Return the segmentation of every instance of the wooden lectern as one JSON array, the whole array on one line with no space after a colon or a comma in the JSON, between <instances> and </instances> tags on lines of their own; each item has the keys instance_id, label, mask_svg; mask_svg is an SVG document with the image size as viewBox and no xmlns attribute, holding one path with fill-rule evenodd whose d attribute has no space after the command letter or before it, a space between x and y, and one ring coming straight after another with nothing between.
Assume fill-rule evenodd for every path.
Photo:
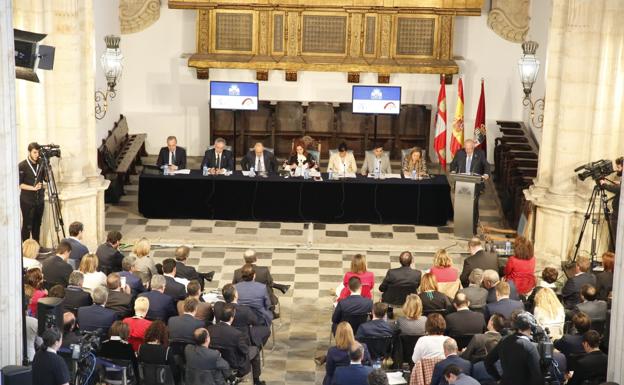
<instances>
[{"instance_id":1,"label":"wooden lectern","mask_svg":"<svg viewBox=\"0 0 624 385\"><path fill-rule=\"evenodd\" d=\"M455 185L454 214L454 235L459 238L468 238L473 238L475 193L477 193L477 189L476 185L482 183L482 176L477 174L464 174L450 173L449 178Z\"/></svg>"}]
</instances>

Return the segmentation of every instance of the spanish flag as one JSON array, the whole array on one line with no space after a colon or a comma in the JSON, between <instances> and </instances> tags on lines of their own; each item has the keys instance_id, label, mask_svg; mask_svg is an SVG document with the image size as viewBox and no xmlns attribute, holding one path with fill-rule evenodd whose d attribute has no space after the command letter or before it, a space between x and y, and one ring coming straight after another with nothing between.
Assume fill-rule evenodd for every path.
<instances>
[{"instance_id":1,"label":"spanish flag","mask_svg":"<svg viewBox=\"0 0 624 385\"><path fill-rule=\"evenodd\" d=\"M464 139L464 101L463 82L460 76L458 84L458 94L455 114L450 145L451 159L453 159L457 151L463 147Z\"/></svg>"}]
</instances>

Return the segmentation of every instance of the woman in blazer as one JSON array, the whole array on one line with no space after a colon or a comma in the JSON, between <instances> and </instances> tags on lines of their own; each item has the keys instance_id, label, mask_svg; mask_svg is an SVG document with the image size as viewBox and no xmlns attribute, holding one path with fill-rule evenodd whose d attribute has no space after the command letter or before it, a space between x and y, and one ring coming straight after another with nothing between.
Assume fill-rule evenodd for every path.
<instances>
[{"instance_id":1,"label":"woman in blazer","mask_svg":"<svg viewBox=\"0 0 624 385\"><path fill-rule=\"evenodd\" d=\"M412 171L416 171L417 175L422 176L427 175L427 170L426 163L424 159L422 159L422 150L418 147L414 147L410 152L408 156L403 160L403 164L402 169L406 178L411 178Z\"/></svg>"},{"instance_id":2,"label":"woman in blazer","mask_svg":"<svg viewBox=\"0 0 624 385\"><path fill-rule=\"evenodd\" d=\"M294 146L294 149L288 161L288 165L292 171L298 167L304 167L305 164L310 169L314 168L318 168L315 161L313 156L307 152L305 148L305 144L301 141L297 141Z\"/></svg>"},{"instance_id":3,"label":"woman in blazer","mask_svg":"<svg viewBox=\"0 0 624 385\"><path fill-rule=\"evenodd\" d=\"M347 146L344 142L339 145L338 149L338 153L331 156L329 160L328 167L328 172L343 173L357 173L357 165L353 153L348 152Z\"/></svg>"}]
</instances>

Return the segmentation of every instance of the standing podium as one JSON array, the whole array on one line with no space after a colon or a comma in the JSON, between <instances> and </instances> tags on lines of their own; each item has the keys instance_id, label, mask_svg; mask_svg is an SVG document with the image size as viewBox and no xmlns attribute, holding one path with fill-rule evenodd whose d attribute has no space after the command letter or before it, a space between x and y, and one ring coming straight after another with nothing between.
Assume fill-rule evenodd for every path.
<instances>
[{"instance_id":1,"label":"standing podium","mask_svg":"<svg viewBox=\"0 0 624 385\"><path fill-rule=\"evenodd\" d=\"M454 235L459 238L471 238L474 236L473 232L474 224L474 208L477 189L476 185L482 183L482 176L477 174L467 174L449 173L449 178L455 185L454 214Z\"/></svg>"}]
</instances>

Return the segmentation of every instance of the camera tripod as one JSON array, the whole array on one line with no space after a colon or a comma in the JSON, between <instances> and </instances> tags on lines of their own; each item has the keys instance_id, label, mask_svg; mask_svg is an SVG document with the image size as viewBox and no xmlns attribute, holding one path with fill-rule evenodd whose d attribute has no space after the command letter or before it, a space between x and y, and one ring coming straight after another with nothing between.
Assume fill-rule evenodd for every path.
<instances>
[{"instance_id":1,"label":"camera tripod","mask_svg":"<svg viewBox=\"0 0 624 385\"><path fill-rule=\"evenodd\" d=\"M50 160L45 151L40 152L42 163L42 167L38 171L43 173L43 179L46 183L47 188L46 189L50 206L50 209L53 220L57 244L66 237L58 192L53 170L50 164Z\"/></svg>"},{"instance_id":2,"label":"camera tripod","mask_svg":"<svg viewBox=\"0 0 624 385\"><path fill-rule=\"evenodd\" d=\"M596 184L594 187L585 213L578 240L576 244L572 262L575 262L577 257L584 234L590 218L592 223L591 242L591 248L590 252L591 260L591 268L595 268L595 263L597 244L598 233L601 213L602 213L607 224L609 239L614 245L614 236L610 221L610 211L608 207L608 199L604 188L599 184L599 180L595 180ZM600 198L600 210L596 206L596 199Z\"/></svg>"}]
</instances>

